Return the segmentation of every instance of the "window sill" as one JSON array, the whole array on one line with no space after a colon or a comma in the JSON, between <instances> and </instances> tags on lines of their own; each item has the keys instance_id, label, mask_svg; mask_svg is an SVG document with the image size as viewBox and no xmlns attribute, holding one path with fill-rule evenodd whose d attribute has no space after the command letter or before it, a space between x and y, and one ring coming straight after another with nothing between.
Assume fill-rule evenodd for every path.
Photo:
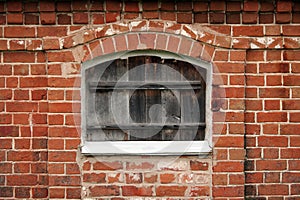
<instances>
[{"instance_id":1,"label":"window sill","mask_svg":"<svg viewBox=\"0 0 300 200\"><path fill-rule=\"evenodd\" d=\"M206 154L211 153L212 149L208 141L105 141L101 142L87 142L82 146L81 153L88 155L195 155Z\"/></svg>"}]
</instances>

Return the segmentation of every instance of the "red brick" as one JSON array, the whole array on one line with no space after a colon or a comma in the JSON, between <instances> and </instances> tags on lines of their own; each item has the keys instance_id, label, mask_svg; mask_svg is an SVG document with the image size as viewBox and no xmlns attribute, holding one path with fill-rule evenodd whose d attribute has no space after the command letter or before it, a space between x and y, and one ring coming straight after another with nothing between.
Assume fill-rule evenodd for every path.
<instances>
[{"instance_id":1,"label":"red brick","mask_svg":"<svg viewBox=\"0 0 300 200\"><path fill-rule=\"evenodd\" d=\"M164 184L171 183L172 183L176 182L176 178L175 174L166 173L164 174L160 174L160 183Z\"/></svg>"},{"instance_id":2,"label":"red brick","mask_svg":"<svg viewBox=\"0 0 300 200\"><path fill-rule=\"evenodd\" d=\"M89 173L87 174L83 174L83 180L84 182L93 183L104 183L106 182L105 177L106 179L106 174L104 173Z\"/></svg>"},{"instance_id":3,"label":"red brick","mask_svg":"<svg viewBox=\"0 0 300 200\"><path fill-rule=\"evenodd\" d=\"M296 195L300 193L300 184L292 184L291 187L291 193L292 195Z\"/></svg>"},{"instance_id":4,"label":"red brick","mask_svg":"<svg viewBox=\"0 0 300 200\"><path fill-rule=\"evenodd\" d=\"M105 16L106 23L110 23L115 22L120 18L120 14L115 12L109 12L111 13L106 13Z\"/></svg>"},{"instance_id":5,"label":"red brick","mask_svg":"<svg viewBox=\"0 0 300 200\"><path fill-rule=\"evenodd\" d=\"M276 22L279 24L286 23L290 23L291 19L291 14L289 13L277 13L276 16Z\"/></svg>"},{"instance_id":6,"label":"red brick","mask_svg":"<svg viewBox=\"0 0 300 200\"><path fill-rule=\"evenodd\" d=\"M122 169L123 167L121 162L116 161L114 162L97 162L93 164L93 169L96 170L115 170Z\"/></svg>"},{"instance_id":7,"label":"red brick","mask_svg":"<svg viewBox=\"0 0 300 200\"><path fill-rule=\"evenodd\" d=\"M295 61L296 61L300 60L300 51L298 50L294 50L290 51L292 50L288 51L289 50L283 52L283 56L284 60Z\"/></svg>"},{"instance_id":8,"label":"red brick","mask_svg":"<svg viewBox=\"0 0 300 200\"><path fill-rule=\"evenodd\" d=\"M20 186L24 185L25 186L32 186L37 184L37 176L35 175L21 175L23 176L17 175L11 175L7 176L7 185L12 186Z\"/></svg>"},{"instance_id":9,"label":"red brick","mask_svg":"<svg viewBox=\"0 0 300 200\"><path fill-rule=\"evenodd\" d=\"M275 112L268 112L262 113L262 112L257 114L257 122L286 122L287 120L287 113Z\"/></svg>"},{"instance_id":10,"label":"red brick","mask_svg":"<svg viewBox=\"0 0 300 200\"><path fill-rule=\"evenodd\" d=\"M66 12L71 11L71 2L69 2L65 1L61 2L60 1L56 3L56 10L62 12Z\"/></svg>"},{"instance_id":11,"label":"red brick","mask_svg":"<svg viewBox=\"0 0 300 200\"><path fill-rule=\"evenodd\" d=\"M14 65L14 75L28 75L29 73L29 65Z\"/></svg>"},{"instance_id":12,"label":"red brick","mask_svg":"<svg viewBox=\"0 0 300 200\"><path fill-rule=\"evenodd\" d=\"M265 110L280 110L280 101L278 100L267 100L263 101L265 102Z\"/></svg>"},{"instance_id":13,"label":"red brick","mask_svg":"<svg viewBox=\"0 0 300 200\"><path fill-rule=\"evenodd\" d=\"M49 152L48 154L49 158L49 162L71 162L76 160L76 152L67 152L57 151L55 152Z\"/></svg>"},{"instance_id":14,"label":"red brick","mask_svg":"<svg viewBox=\"0 0 300 200\"><path fill-rule=\"evenodd\" d=\"M65 196L65 188L49 188L49 196L52 198L64 198Z\"/></svg>"},{"instance_id":15,"label":"red brick","mask_svg":"<svg viewBox=\"0 0 300 200\"><path fill-rule=\"evenodd\" d=\"M90 194L92 197L107 196L116 196L120 195L120 188L117 186L92 186L90 189Z\"/></svg>"},{"instance_id":16,"label":"red brick","mask_svg":"<svg viewBox=\"0 0 300 200\"><path fill-rule=\"evenodd\" d=\"M224 23L225 19L225 14L223 13L209 13L209 15L210 23L215 24L219 24Z\"/></svg>"},{"instance_id":17,"label":"red brick","mask_svg":"<svg viewBox=\"0 0 300 200\"><path fill-rule=\"evenodd\" d=\"M263 181L263 173L257 172L255 173L246 173L245 182L248 183L262 183Z\"/></svg>"},{"instance_id":18,"label":"red brick","mask_svg":"<svg viewBox=\"0 0 300 200\"><path fill-rule=\"evenodd\" d=\"M248 27L244 26L237 26L233 27L233 36L263 36L263 26L249 26L251 27L247 26Z\"/></svg>"},{"instance_id":19,"label":"red brick","mask_svg":"<svg viewBox=\"0 0 300 200\"><path fill-rule=\"evenodd\" d=\"M149 173L144 173L144 182L147 183L153 183L157 182L158 175L157 174Z\"/></svg>"},{"instance_id":20,"label":"red brick","mask_svg":"<svg viewBox=\"0 0 300 200\"><path fill-rule=\"evenodd\" d=\"M30 198L30 188L28 187L17 187L15 190L15 196L18 198Z\"/></svg>"},{"instance_id":21,"label":"red brick","mask_svg":"<svg viewBox=\"0 0 300 200\"><path fill-rule=\"evenodd\" d=\"M92 20L93 24L104 24L104 14L98 14L94 13L96 14L92 14Z\"/></svg>"},{"instance_id":22,"label":"red brick","mask_svg":"<svg viewBox=\"0 0 300 200\"><path fill-rule=\"evenodd\" d=\"M282 75L277 75L271 76L272 75L266 77L267 79L267 85L270 86L278 86L282 85L281 76Z\"/></svg>"},{"instance_id":23,"label":"red brick","mask_svg":"<svg viewBox=\"0 0 300 200\"><path fill-rule=\"evenodd\" d=\"M280 155L282 159L287 159L285 158L292 159L299 159L300 151L300 149L298 148L290 148L286 149L281 149L281 153Z\"/></svg>"},{"instance_id":24,"label":"red brick","mask_svg":"<svg viewBox=\"0 0 300 200\"><path fill-rule=\"evenodd\" d=\"M78 188L67 188L67 198L72 199L80 199L81 197L81 189L80 187Z\"/></svg>"},{"instance_id":25,"label":"red brick","mask_svg":"<svg viewBox=\"0 0 300 200\"><path fill-rule=\"evenodd\" d=\"M265 174L265 182L268 183L280 183L280 173L276 172L268 172L266 173Z\"/></svg>"},{"instance_id":26,"label":"red brick","mask_svg":"<svg viewBox=\"0 0 300 200\"><path fill-rule=\"evenodd\" d=\"M283 110L299 110L300 108L300 100L285 100L282 102L283 106Z\"/></svg>"},{"instance_id":27,"label":"red brick","mask_svg":"<svg viewBox=\"0 0 300 200\"><path fill-rule=\"evenodd\" d=\"M39 154L38 152L22 151L21 152L15 151L10 151L7 156L7 160L16 161L38 161L39 159Z\"/></svg>"},{"instance_id":28,"label":"red brick","mask_svg":"<svg viewBox=\"0 0 300 200\"><path fill-rule=\"evenodd\" d=\"M60 24L64 25L71 24L71 16L67 14L58 14L57 17L57 23Z\"/></svg>"},{"instance_id":29,"label":"red brick","mask_svg":"<svg viewBox=\"0 0 300 200\"><path fill-rule=\"evenodd\" d=\"M245 150L243 149L233 149L229 150L229 156L230 160L244 160L245 158Z\"/></svg>"},{"instance_id":30,"label":"red brick","mask_svg":"<svg viewBox=\"0 0 300 200\"><path fill-rule=\"evenodd\" d=\"M12 12L17 12L22 11L22 2L17 1L13 1L11 2L7 2L7 11Z\"/></svg>"},{"instance_id":31,"label":"red brick","mask_svg":"<svg viewBox=\"0 0 300 200\"><path fill-rule=\"evenodd\" d=\"M192 159L190 162L190 166L191 170L196 171L201 170L199 171L204 171L208 170L208 166L209 166L207 162L193 161Z\"/></svg>"},{"instance_id":32,"label":"red brick","mask_svg":"<svg viewBox=\"0 0 300 200\"><path fill-rule=\"evenodd\" d=\"M88 22L88 13L84 13L80 12L81 13L73 13L73 23L76 24L87 24Z\"/></svg>"},{"instance_id":33,"label":"red brick","mask_svg":"<svg viewBox=\"0 0 300 200\"><path fill-rule=\"evenodd\" d=\"M246 1L248 2L244 2L243 9L245 11L258 11L258 6L259 8L258 2L254 1Z\"/></svg>"},{"instance_id":34,"label":"red brick","mask_svg":"<svg viewBox=\"0 0 300 200\"><path fill-rule=\"evenodd\" d=\"M261 88L259 92L260 97L263 98L288 98L289 96L289 89L285 88Z\"/></svg>"},{"instance_id":35,"label":"red brick","mask_svg":"<svg viewBox=\"0 0 300 200\"><path fill-rule=\"evenodd\" d=\"M187 187L185 186L158 186L156 189L156 195L159 196L184 196L187 189Z\"/></svg>"},{"instance_id":36,"label":"red brick","mask_svg":"<svg viewBox=\"0 0 300 200\"><path fill-rule=\"evenodd\" d=\"M298 112L294 112L296 113L290 113L290 122L300 122L300 113Z\"/></svg>"},{"instance_id":37,"label":"red brick","mask_svg":"<svg viewBox=\"0 0 300 200\"><path fill-rule=\"evenodd\" d=\"M80 176L49 176L49 186L79 186L81 181Z\"/></svg>"},{"instance_id":38,"label":"red brick","mask_svg":"<svg viewBox=\"0 0 300 200\"><path fill-rule=\"evenodd\" d=\"M259 185L258 188L258 194L261 195L285 195L289 193L289 189L287 185L277 184L274 184L270 185Z\"/></svg>"},{"instance_id":39,"label":"red brick","mask_svg":"<svg viewBox=\"0 0 300 200\"><path fill-rule=\"evenodd\" d=\"M67 34L67 28L65 27L61 27L57 26L53 27L44 26L42 27L38 27L37 30L38 37L44 37L49 36L47 37L51 36L58 37L66 36Z\"/></svg>"},{"instance_id":40,"label":"red brick","mask_svg":"<svg viewBox=\"0 0 300 200\"><path fill-rule=\"evenodd\" d=\"M289 72L289 64L287 63L263 63L259 65L259 72L262 73L285 73Z\"/></svg>"},{"instance_id":41,"label":"red brick","mask_svg":"<svg viewBox=\"0 0 300 200\"><path fill-rule=\"evenodd\" d=\"M30 169L30 164L28 163L15 163L14 166L14 172L19 173L29 173Z\"/></svg>"},{"instance_id":42,"label":"red brick","mask_svg":"<svg viewBox=\"0 0 300 200\"><path fill-rule=\"evenodd\" d=\"M239 11L240 13L241 9L241 2L225 2L227 3L226 6L226 10L229 11Z\"/></svg>"},{"instance_id":43,"label":"red brick","mask_svg":"<svg viewBox=\"0 0 300 200\"><path fill-rule=\"evenodd\" d=\"M296 76L284 76L283 78L283 82L285 86L300 86L300 76L294 75Z\"/></svg>"},{"instance_id":44,"label":"red brick","mask_svg":"<svg viewBox=\"0 0 300 200\"><path fill-rule=\"evenodd\" d=\"M241 186L236 186L234 187L217 187L213 188L213 189L212 193L213 197L239 197L244 196L244 185L243 187Z\"/></svg>"},{"instance_id":45,"label":"red brick","mask_svg":"<svg viewBox=\"0 0 300 200\"><path fill-rule=\"evenodd\" d=\"M7 16L7 23L10 24L22 24L23 22L23 14L19 13L21 14L17 13L8 13Z\"/></svg>"},{"instance_id":46,"label":"red brick","mask_svg":"<svg viewBox=\"0 0 300 200\"><path fill-rule=\"evenodd\" d=\"M26 25L30 25L37 24L35 25L39 24L39 15L35 14L27 13L25 15L25 23Z\"/></svg>"},{"instance_id":47,"label":"red brick","mask_svg":"<svg viewBox=\"0 0 300 200\"><path fill-rule=\"evenodd\" d=\"M246 24L256 24L258 19L258 14L256 13L243 13L242 18L242 22Z\"/></svg>"},{"instance_id":48,"label":"red brick","mask_svg":"<svg viewBox=\"0 0 300 200\"><path fill-rule=\"evenodd\" d=\"M289 170L298 170L296 171L300 170L300 160L290 160L288 161L289 165Z\"/></svg>"},{"instance_id":49,"label":"red brick","mask_svg":"<svg viewBox=\"0 0 300 200\"><path fill-rule=\"evenodd\" d=\"M139 2L125 2L125 12L139 12Z\"/></svg>"},{"instance_id":50,"label":"red brick","mask_svg":"<svg viewBox=\"0 0 300 200\"><path fill-rule=\"evenodd\" d=\"M159 17L159 13L156 11L143 11L142 16L143 19L158 19Z\"/></svg>"},{"instance_id":51,"label":"red brick","mask_svg":"<svg viewBox=\"0 0 300 200\"><path fill-rule=\"evenodd\" d=\"M39 4L40 11L55 11L55 2L47 1L40 1Z\"/></svg>"},{"instance_id":52,"label":"red brick","mask_svg":"<svg viewBox=\"0 0 300 200\"><path fill-rule=\"evenodd\" d=\"M290 1L278 1L277 4L276 8L277 12L288 12L292 11L292 2Z\"/></svg>"},{"instance_id":53,"label":"red brick","mask_svg":"<svg viewBox=\"0 0 300 200\"><path fill-rule=\"evenodd\" d=\"M47 198L48 196L48 188L33 188L32 190L32 194L33 198Z\"/></svg>"},{"instance_id":54,"label":"red brick","mask_svg":"<svg viewBox=\"0 0 300 200\"><path fill-rule=\"evenodd\" d=\"M17 62L26 63L31 63L35 61L35 54L31 52L7 52L3 54L4 58L4 62L12 63L13 61L13 63Z\"/></svg>"},{"instance_id":55,"label":"red brick","mask_svg":"<svg viewBox=\"0 0 300 200\"><path fill-rule=\"evenodd\" d=\"M298 135L300 132L300 125L298 124L287 124L285 125L281 125L280 128L280 133L283 135Z\"/></svg>"},{"instance_id":56,"label":"red brick","mask_svg":"<svg viewBox=\"0 0 300 200\"><path fill-rule=\"evenodd\" d=\"M41 24L55 24L56 22L56 14L51 12L44 12L40 13L40 16Z\"/></svg>"},{"instance_id":57,"label":"red brick","mask_svg":"<svg viewBox=\"0 0 300 200\"><path fill-rule=\"evenodd\" d=\"M216 172L239 172L243 171L243 164L242 162L232 161L221 161L223 162L219 162L213 167L213 171Z\"/></svg>"},{"instance_id":58,"label":"red brick","mask_svg":"<svg viewBox=\"0 0 300 200\"><path fill-rule=\"evenodd\" d=\"M77 129L76 128L68 127L50 127L49 130L49 136L54 137L78 137L78 133L79 134Z\"/></svg>"},{"instance_id":59,"label":"red brick","mask_svg":"<svg viewBox=\"0 0 300 200\"><path fill-rule=\"evenodd\" d=\"M88 5L87 2L78 1L74 1L72 5L73 10L76 11L86 11L88 9Z\"/></svg>"},{"instance_id":60,"label":"red brick","mask_svg":"<svg viewBox=\"0 0 300 200\"><path fill-rule=\"evenodd\" d=\"M258 160L256 163L256 168L258 171L265 170L283 170L287 169L287 165L286 161L282 160Z\"/></svg>"},{"instance_id":61,"label":"red brick","mask_svg":"<svg viewBox=\"0 0 300 200\"><path fill-rule=\"evenodd\" d=\"M288 145L288 138L283 136L261 136L259 137L258 138L258 144L259 146L268 147L287 147Z\"/></svg>"},{"instance_id":62,"label":"red brick","mask_svg":"<svg viewBox=\"0 0 300 200\"><path fill-rule=\"evenodd\" d=\"M0 136L3 137L14 137L19 136L19 127L17 126L0 126Z\"/></svg>"},{"instance_id":63,"label":"red brick","mask_svg":"<svg viewBox=\"0 0 300 200\"><path fill-rule=\"evenodd\" d=\"M286 172L282 174L284 175L283 176L282 180L283 178L283 183L299 183L300 181L300 173L294 172Z\"/></svg>"},{"instance_id":64,"label":"red brick","mask_svg":"<svg viewBox=\"0 0 300 200\"><path fill-rule=\"evenodd\" d=\"M192 13L177 13L177 22L180 23L191 24L192 22Z\"/></svg>"},{"instance_id":65,"label":"red brick","mask_svg":"<svg viewBox=\"0 0 300 200\"><path fill-rule=\"evenodd\" d=\"M208 23L208 14L206 13L195 13L194 16L194 22L197 23Z\"/></svg>"},{"instance_id":66,"label":"red brick","mask_svg":"<svg viewBox=\"0 0 300 200\"><path fill-rule=\"evenodd\" d=\"M61 52L48 52L48 61L51 62L70 62L74 61L74 59L72 51L65 51Z\"/></svg>"}]
</instances>

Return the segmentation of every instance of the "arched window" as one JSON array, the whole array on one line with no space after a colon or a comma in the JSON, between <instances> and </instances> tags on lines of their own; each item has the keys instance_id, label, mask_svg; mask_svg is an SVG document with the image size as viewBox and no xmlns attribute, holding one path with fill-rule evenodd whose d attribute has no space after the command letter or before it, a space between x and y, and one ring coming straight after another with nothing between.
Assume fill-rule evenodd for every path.
<instances>
[{"instance_id":1,"label":"arched window","mask_svg":"<svg viewBox=\"0 0 300 200\"><path fill-rule=\"evenodd\" d=\"M82 100L83 153L99 154L189 154L206 153L210 151L210 139L209 126L210 116L209 101L211 72L208 64L170 53L155 51L136 51L110 57L104 57L84 63L82 70Z\"/></svg>"}]
</instances>

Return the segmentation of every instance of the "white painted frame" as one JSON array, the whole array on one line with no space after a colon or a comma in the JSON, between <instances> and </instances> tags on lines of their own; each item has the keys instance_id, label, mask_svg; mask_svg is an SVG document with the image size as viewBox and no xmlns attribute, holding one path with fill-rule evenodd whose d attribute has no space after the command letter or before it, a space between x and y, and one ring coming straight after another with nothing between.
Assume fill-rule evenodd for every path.
<instances>
[{"instance_id":1,"label":"white painted frame","mask_svg":"<svg viewBox=\"0 0 300 200\"><path fill-rule=\"evenodd\" d=\"M212 83L212 67L211 63L186 56L165 51L151 50L137 50L135 51L127 51L101 56L83 63L81 70L81 87L81 95L82 99L81 120L81 126L82 130L81 139L81 153L88 155L192 155L209 154L212 150L212 118L211 105ZM98 64L120 58L127 58L132 56L159 56L165 59L174 59L184 61L206 69L206 117L205 139L202 141L100 141L86 141L86 111L87 109L85 99L86 92L85 87L85 71L90 68L94 67Z\"/></svg>"}]
</instances>

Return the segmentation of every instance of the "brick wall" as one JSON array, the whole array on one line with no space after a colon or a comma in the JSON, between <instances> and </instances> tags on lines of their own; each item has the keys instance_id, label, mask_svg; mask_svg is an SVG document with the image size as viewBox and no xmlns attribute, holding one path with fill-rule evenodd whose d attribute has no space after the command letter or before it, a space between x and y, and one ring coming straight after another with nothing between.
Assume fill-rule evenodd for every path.
<instances>
[{"instance_id":1,"label":"brick wall","mask_svg":"<svg viewBox=\"0 0 300 200\"><path fill-rule=\"evenodd\" d=\"M1 1L0 6L0 53L1 59L0 76L0 199L30 198L43 199L60 199L103 198L120 199L144 197L170 198L237 199L298 199L300 195L300 124L300 38L300 3L296 1L211 1L178 2L172 1L157 2L117 1L23 1ZM85 156L80 153L80 75L81 63L99 56L116 52L136 49L151 49L164 50L189 56L211 62L213 66L212 116L214 146L212 154L205 157L189 156L176 157L148 156Z\"/></svg>"}]
</instances>

